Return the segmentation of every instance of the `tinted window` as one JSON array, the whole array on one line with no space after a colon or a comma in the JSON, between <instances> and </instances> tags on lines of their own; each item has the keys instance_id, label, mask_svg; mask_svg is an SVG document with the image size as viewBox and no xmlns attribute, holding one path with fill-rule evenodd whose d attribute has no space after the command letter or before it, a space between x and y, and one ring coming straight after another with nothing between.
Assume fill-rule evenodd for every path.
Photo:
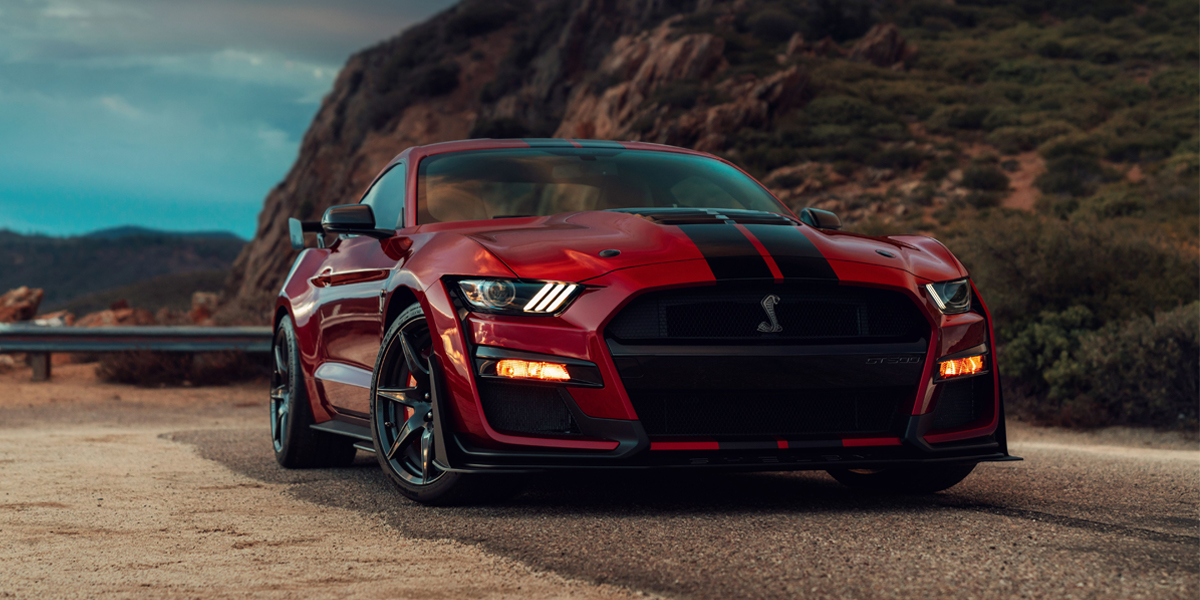
<instances>
[{"instance_id":1,"label":"tinted window","mask_svg":"<svg viewBox=\"0 0 1200 600\"><path fill-rule=\"evenodd\" d=\"M402 227L402 217L405 197L406 171L405 165L401 163L388 170L365 195L361 202L371 206L375 216L377 229L394 229Z\"/></svg>"},{"instance_id":2,"label":"tinted window","mask_svg":"<svg viewBox=\"0 0 1200 600\"><path fill-rule=\"evenodd\" d=\"M437 155L421 160L418 176L418 223L427 223L471 220L520 215L539 216L576 211L655 207L724 208L787 212L763 187L730 165L714 159L678 153L584 148L580 149L530 149L469 151Z\"/></svg>"}]
</instances>

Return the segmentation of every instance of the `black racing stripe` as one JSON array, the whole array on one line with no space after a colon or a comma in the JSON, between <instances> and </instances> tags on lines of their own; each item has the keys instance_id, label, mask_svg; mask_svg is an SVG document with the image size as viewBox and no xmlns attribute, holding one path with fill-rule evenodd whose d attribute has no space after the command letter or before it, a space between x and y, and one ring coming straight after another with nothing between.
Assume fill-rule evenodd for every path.
<instances>
[{"instance_id":1,"label":"black racing stripe","mask_svg":"<svg viewBox=\"0 0 1200 600\"><path fill-rule=\"evenodd\" d=\"M761 243L774 260L785 278L800 278L837 280L836 274L825 258L806 236L797 227L778 225L753 225L744 225Z\"/></svg>"},{"instance_id":2,"label":"black racing stripe","mask_svg":"<svg viewBox=\"0 0 1200 600\"><path fill-rule=\"evenodd\" d=\"M774 278L770 270L762 256L746 236L733 225L716 223L714 224L678 225L703 254L716 279Z\"/></svg>"}]
</instances>

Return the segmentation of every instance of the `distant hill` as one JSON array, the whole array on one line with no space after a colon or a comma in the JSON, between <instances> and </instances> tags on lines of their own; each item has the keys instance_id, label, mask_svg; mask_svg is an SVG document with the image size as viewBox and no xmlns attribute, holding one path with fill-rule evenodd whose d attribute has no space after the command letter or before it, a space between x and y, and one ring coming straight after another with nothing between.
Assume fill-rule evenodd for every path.
<instances>
[{"instance_id":1,"label":"distant hill","mask_svg":"<svg viewBox=\"0 0 1200 600\"><path fill-rule=\"evenodd\" d=\"M131 227L123 227L81 236L64 238L41 235L25 235L0 229L0 292L24 285L45 289L42 312L59 308L80 297L148 280L162 275L208 271L227 271L245 244L241 238L224 232L182 234ZM193 288L179 292L190 296Z\"/></svg>"},{"instance_id":2,"label":"distant hill","mask_svg":"<svg viewBox=\"0 0 1200 600\"><path fill-rule=\"evenodd\" d=\"M213 269L166 274L119 287L85 295L55 306L56 310L68 310L79 316L106 309L119 300L126 300L132 307L145 309L155 312L163 307L185 312L191 308L192 293L197 291L220 292L228 275L228 270Z\"/></svg>"},{"instance_id":3,"label":"distant hill","mask_svg":"<svg viewBox=\"0 0 1200 600\"><path fill-rule=\"evenodd\" d=\"M129 237L160 237L164 236L193 239L200 238L245 241L234 233L226 231L185 231L181 232L160 230L136 226L123 226L99 230L85 234L81 237L105 239L117 239Z\"/></svg>"}]
</instances>

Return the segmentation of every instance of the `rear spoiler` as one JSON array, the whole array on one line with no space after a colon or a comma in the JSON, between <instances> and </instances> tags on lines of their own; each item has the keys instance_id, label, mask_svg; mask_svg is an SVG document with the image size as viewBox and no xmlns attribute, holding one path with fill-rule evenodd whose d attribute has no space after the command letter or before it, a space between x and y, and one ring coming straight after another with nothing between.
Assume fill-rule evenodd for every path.
<instances>
[{"instance_id":1,"label":"rear spoiler","mask_svg":"<svg viewBox=\"0 0 1200 600\"><path fill-rule=\"evenodd\" d=\"M324 229L320 221L301 221L295 218L288 218L288 226L290 242L293 249L300 250L305 249L304 233L318 233L317 240L318 248L325 248L324 233Z\"/></svg>"}]
</instances>

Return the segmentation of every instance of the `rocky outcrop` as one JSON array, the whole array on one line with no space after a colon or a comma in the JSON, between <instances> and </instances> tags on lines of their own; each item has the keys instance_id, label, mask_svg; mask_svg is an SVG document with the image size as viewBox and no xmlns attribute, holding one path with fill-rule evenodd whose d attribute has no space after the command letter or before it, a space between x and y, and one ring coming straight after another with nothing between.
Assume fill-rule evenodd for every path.
<instances>
[{"instance_id":1,"label":"rocky outcrop","mask_svg":"<svg viewBox=\"0 0 1200 600\"><path fill-rule=\"evenodd\" d=\"M157 325L154 314L145 309L137 308L120 308L91 313L75 321L75 327L135 326Z\"/></svg>"},{"instance_id":2,"label":"rocky outcrop","mask_svg":"<svg viewBox=\"0 0 1200 600\"><path fill-rule=\"evenodd\" d=\"M848 52L828 38L811 45L800 34L769 49L768 60L752 68L730 63L745 60L744 15L754 8L742 0L469 0L400 35L353 56L344 67L301 143L300 155L290 172L267 196L254 238L237 259L223 296L226 300L212 318L218 324L269 323L274 298L295 256L286 234L286 218L317 219L330 205L354 202L386 162L406 147L469 137L561 137L637 140L689 147L736 157L737 141L771 132L778 119L804 106L811 95L809 62L845 56L887 66L910 59L915 49L892 27L877 28Z\"/></svg>"},{"instance_id":3,"label":"rocky outcrop","mask_svg":"<svg viewBox=\"0 0 1200 600\"><path fill-rule=\"evenodd\" d=\"M34 318L41 302L44 297L44 290L22 286L9 291L0 297L0 323L10 323L30 320Z\"/></svg>"},{"instance_id":4,"label":"rocky outcrop","mask_svg":"<svg viewBox=\"0 0 1200 600\"><path fill-rule=\"evenodd\" d=\"M917 46L902 37L897 26L891 23L874 25L866 35L853 45L848 54L848 59L872 63L880 67L902 68L913 61L917 55Z\"/></svg>"}]
</instances>

